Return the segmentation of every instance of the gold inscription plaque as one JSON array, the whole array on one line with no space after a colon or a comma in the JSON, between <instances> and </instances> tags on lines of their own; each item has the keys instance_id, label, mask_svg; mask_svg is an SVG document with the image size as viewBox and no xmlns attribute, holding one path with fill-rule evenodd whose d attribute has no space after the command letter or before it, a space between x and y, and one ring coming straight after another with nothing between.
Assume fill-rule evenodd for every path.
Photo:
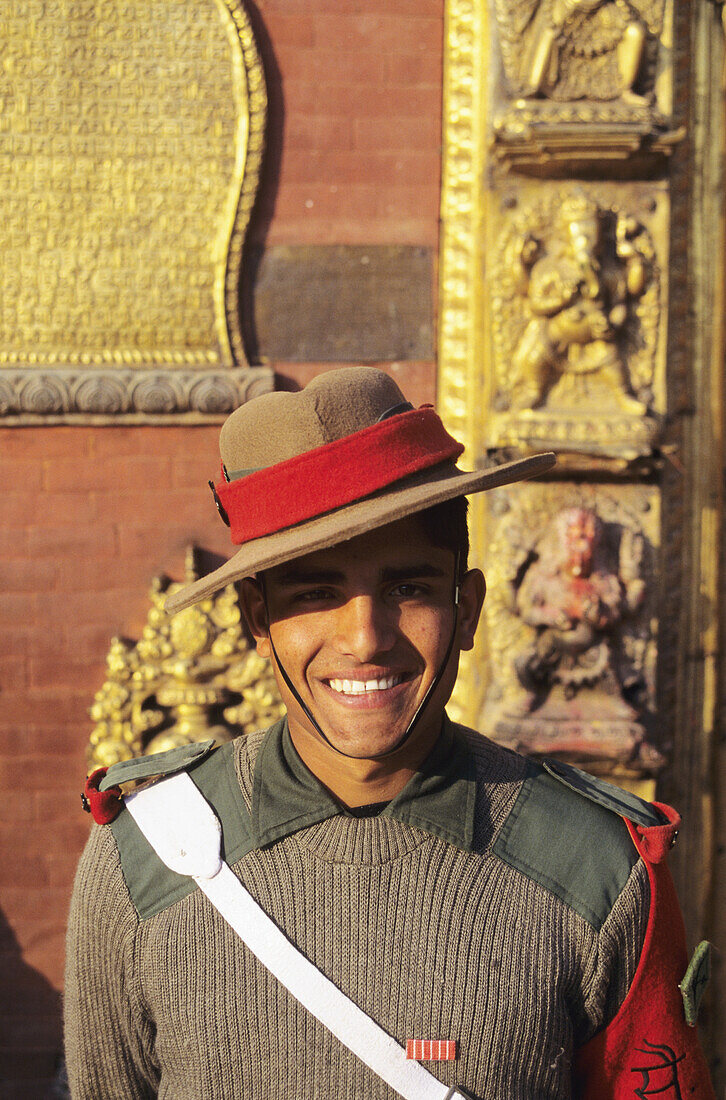
<instances>
[{"instance_id":1,"label":"gold inscription plaque","mask_svg":"<svg viewBox=\"0 0 726 1100\"><path fill-rule=\"evenodd\" d=\"M263 73L247 17L238 0L5 0L0 9L0 148L0 202L2 297L0 320L0 409L12 414L209 412L215 396L196 403L190 396L194 379L153 398L158 379L148 371L218 371L246 365L240 330L238 292L243 238L255 193L262 153L266 100ZM134 395L139 373L147 373L145 389ZM87 376L104 370L103 385Z\"/></svg>"}]
</instances>

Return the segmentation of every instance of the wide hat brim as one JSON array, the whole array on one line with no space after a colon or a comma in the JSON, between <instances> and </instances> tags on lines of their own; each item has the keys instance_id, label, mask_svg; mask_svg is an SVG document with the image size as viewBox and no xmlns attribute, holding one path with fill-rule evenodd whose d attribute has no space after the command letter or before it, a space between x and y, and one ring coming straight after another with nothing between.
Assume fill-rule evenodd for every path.
<instances>
[{"instance_id":1,"label":"wide hat brim","mask_svg":"<svg viewBox=\"0 0 726 1100\"><path fill-rule=\"evenodd\" d=\"M237 553L219 568L168 597L165 603L166 612L173 614L202 600L229 584L312 552L330 547L450 499L498 487L545 473L556 463L554 453L543 453L474 472L465 472L450 464L425 470L372 495L301 523L253 540L241 546Z\"/></svg>"}]
</instances>

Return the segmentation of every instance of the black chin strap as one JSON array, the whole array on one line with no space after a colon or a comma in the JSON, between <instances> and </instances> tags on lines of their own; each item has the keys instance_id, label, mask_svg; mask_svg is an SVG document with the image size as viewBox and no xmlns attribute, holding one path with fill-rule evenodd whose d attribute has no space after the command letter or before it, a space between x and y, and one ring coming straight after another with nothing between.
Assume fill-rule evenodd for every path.
<instances>
[{"instance_id":1,"label":"black chin strap","mask_svg":"<svg viewBox=\"0 0 726 1100\"><path fill-rule=\"evenodd\" d=\"M442 662L436 674L414 714L401 740L390 752L394 752L407 742L422 715L425 708L444 676L456 639L461 590L459 573L460 567L460 551L456 555L452 598L454 610L454 620L451 636ZM343 756L347 755L333 745L323 731L291 680L278 655L271 634L270 618L264 579L264 574L260 574L259 579L267 619L268 637L275 661L285 683L298 704L314 728L331 749ZM390 753L380 754L384 757Z\"/></svg>"}]
</instances>

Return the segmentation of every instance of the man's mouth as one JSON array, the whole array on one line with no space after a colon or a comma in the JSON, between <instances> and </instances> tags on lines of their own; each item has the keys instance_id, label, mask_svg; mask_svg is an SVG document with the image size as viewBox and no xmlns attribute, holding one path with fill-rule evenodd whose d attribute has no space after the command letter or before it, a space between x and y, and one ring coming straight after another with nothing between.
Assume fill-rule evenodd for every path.
<instances>
[{"instance_id":1,"label":"man's mouth","mask_svg":"<svg viewBox=\"0 0 726 1100\"><path fill-rule=\"evenodd\" d=\"M401 683L404 679L404 675L396 675L383 678L366 680L336 679L331 679L327 681L329 687L336 693L349 696L356 695L367 695L391 689Z\"/></svg>"}]
</instances>

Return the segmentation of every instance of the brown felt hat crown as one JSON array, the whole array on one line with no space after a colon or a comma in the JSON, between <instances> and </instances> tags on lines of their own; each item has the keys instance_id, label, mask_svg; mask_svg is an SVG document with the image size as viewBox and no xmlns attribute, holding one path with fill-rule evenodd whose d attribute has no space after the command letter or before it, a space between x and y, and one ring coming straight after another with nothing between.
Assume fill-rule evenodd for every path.
<instances>
[{"instance_id":1,"label":"brown felt hat crown","mask_svg":"<svg viewBox=\"0 0 726 1100\"><path fill-rule=\"evenodd\" d=\"M332 546L457 496L477 492L543 473L555 463L555 455L541 454L475 472L461 471L454 463L464 449L446 430L431 406L414 410L391 377L373 367L350 367L322 373L298 393L274 392L255 398L232 413L221 429L222 479L213 487L217 506L240 549L226 564L166 599L166 609L173 614L232 582L319 549Z\"/></svg>"}]
</instances>

